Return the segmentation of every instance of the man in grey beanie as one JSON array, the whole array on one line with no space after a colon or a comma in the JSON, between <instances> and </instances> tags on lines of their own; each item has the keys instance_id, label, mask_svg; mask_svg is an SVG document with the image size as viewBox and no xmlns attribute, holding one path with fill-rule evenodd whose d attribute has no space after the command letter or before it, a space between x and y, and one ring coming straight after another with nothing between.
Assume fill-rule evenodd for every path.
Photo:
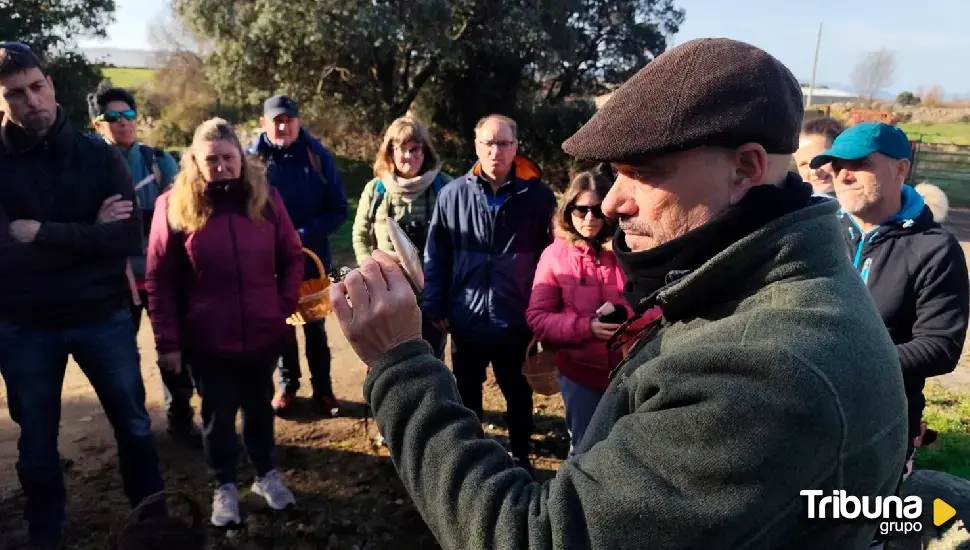
<instances>
[{"instance_id":1,"label":"man in grey beanie","mask_svg":"<svg viewBox=\"0 0 970 550\"><path fill-rule=\"evenodd\" d=\"M832 521L811 518L807 489L830 497L835 490L871 500L896 493L906 444L906 408L896 352L860 279L844 256L834 201L813 198L810 186L787 170L798 136L803 110L799 84L782 64L759 48L731 40L704 39L688 42L658 57L618 90L592 120L564 144L566 153L613 165L617 181L603 203L604 212L621 221L614 248L628 278L626 294L637 315L608 343L616 349L632 343L628 358L616 369L577 454L564 462L553 479L541 484L513 465L499 444L484 438L475 415L463 407L450 374L421 339L420 313L403 274L391 259L377 254L331 290L335 312L350 342L370 370L363 389L406 487L440 543L448 548L866 548L877 525L857 520ZM640 327L636 318L659 304L664 317L652 326Z\"/></svg>"}]
</instances>

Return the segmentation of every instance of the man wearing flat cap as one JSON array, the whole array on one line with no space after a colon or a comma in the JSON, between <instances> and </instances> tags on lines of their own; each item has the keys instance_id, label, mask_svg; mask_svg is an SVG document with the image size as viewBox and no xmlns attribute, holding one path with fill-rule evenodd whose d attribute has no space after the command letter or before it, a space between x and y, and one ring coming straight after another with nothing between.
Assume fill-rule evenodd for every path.
<instances>
[{"instance_id":1,"label":"man wearing flat cap","mask_svg":"<svg viewBox=\"0 0 970 550\"><path fill-rule=\"evenodd\" d=\"M577 454L565 461L552 479L539 484L513 465L499 444L483 437L475 414L463 407L450 374L420 337L420 313L403 275L390 259L376 254L331 291L336 314L353 347L370 369L364 388L397 469L420 512L444 548L865 548L871 543L876 524L809 519L807 490L871 497L893 495L899 485L906 443L906 408L897 355L858 274L854 273L841 245L836 202L812 197L812 188L787 170L797 144L803 109L799 84L781 63L756 47L726 39L690 41L656 58L614 94L608 103L563 148L574 157L611 163L619 175L602 208L621 223L614 246L628 279L627 296L638 315L660 304L664 317L642 333L616 335L612 347L635 341L626 360L615 370Z\"/></svg>"}]
</instances>

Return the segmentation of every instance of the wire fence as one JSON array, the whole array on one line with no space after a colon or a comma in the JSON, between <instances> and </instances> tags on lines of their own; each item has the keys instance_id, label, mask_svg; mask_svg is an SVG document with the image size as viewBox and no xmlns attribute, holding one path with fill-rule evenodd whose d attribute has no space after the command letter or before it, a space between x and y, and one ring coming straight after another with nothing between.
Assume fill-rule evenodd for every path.
<instances>
[{"instance_id":1,"label":"wire fence","mask_svg":"<svg viewBox=\"0 0 970 550\"><path fill-rule=\"evenodd\" d=\"M933 142L925 142L921 135L917 140L912 142L913 154L913 162L908 181L912 185L924 182L928 182L941 188L946 194L952 206L970 207L970 146Z\"/></svg>"}]
</instances>

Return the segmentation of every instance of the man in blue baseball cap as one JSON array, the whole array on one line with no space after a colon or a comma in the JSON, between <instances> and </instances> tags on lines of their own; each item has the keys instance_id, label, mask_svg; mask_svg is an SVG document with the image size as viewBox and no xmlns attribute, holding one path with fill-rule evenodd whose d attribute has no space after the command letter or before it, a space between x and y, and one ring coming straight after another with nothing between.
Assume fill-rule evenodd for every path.
<instances>
[{"instance_id":1,"label":"man in blue baseball cap","mask_svg":"<svg viewBox=\"0 0 970 550\"><path fill-rule=\"evenodd\" d=\"M263 162L268 184L277 189L305 247L315 253L328 271L332 268L330 236L340 228L348 217L349 208L339 172L332 155L302 124L297 102L286 95L275 95L265 101L260 123L263 131L257 136L250 151ZM339 405L333 392L331 377L331 355L323 320L304 324L305 354L311 376L314 408L327 415L336 416L339 412ZM283 352L278 373L279 391L272 404L278 415L285 415L294 403L300 384L301 370L296 332ZM321 277L315 264L309 260L305 267L306 279Z\"/></svg>"},{"instance_id":2,"label":"man in blue baseball cap","mask_svg":"<svg viewBox=\"0 0 970 550\"><path fill-rule=\"evenodd\" d=\"M901 364L909 411L909 442L905 475L911 474L913 453L921 435L921 415L926 402L922 394L926 378L953 372L963 349L970 311L970 286L965 258L957 239L939 224L923 197L905 182L910 172L910 143L904 131L890 124L866 122L849 128L836 138L831 148L814 158L810 164L813 169L831 162L835 175L835 193L841 205L840 217L851 260L865 282L895 344Z\"/></svg>"},{"instance_id":3,"label":"man in blue baseball cap","mask_svg":"<svg viewBox=\"0 0 970 550\"><path fill-rule=\"evenodd\" d=\"M284 95L277 95L267 99L264 103L264 118L270 121L273 121L285 114L289 118L299 119L300 116L298 106L294 100Z\"/></svg>"}]
</instances>

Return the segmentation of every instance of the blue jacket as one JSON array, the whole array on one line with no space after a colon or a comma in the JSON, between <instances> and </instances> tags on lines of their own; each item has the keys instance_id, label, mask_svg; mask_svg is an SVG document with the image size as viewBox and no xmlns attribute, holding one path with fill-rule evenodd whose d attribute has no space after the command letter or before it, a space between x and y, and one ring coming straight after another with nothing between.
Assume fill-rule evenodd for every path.
<instances>
[{"instance_id":1,"label":"blue jacket","mask_svg":"<svg viewBox=\"0 0 970 550\"><path fill-rule=\"evenodd\" d=\"M299 139L284 150L271 143L262 132L256 139L250 153L259 155L265 162L267 182L279 191L289 215L302 240L304 246L318 255L328 271L332 268L332 255L329 237L341 227L347 219L349 208L345 192L332 155L313 137L305 129L301 129ZM306 278L316 278L318 269L309 260L304 272ZM325 181L317 174L310 160L310 153L320 159L320 171Z\"/></svg>"},{"instance_id":2,"label":"blue jacket","mask_svg":"<svg viewBox=\"0 0 970 550\"><path fill-rule=\"evenodd\" d=\"M480 168L478 164L465 176L444 187L438 198L432 218L425 253L425 287L423 293L423 309L432 320L448 319L452 334L467 341L490 341L512 332L529 332L525 314L529 301L535 270L542 252L552 242L551 219L557 205L552 190L541 181L538 167L520 156L515 163L513 180L498 191L497 200L478 178Z\"/></svg>"}]
</instances>

